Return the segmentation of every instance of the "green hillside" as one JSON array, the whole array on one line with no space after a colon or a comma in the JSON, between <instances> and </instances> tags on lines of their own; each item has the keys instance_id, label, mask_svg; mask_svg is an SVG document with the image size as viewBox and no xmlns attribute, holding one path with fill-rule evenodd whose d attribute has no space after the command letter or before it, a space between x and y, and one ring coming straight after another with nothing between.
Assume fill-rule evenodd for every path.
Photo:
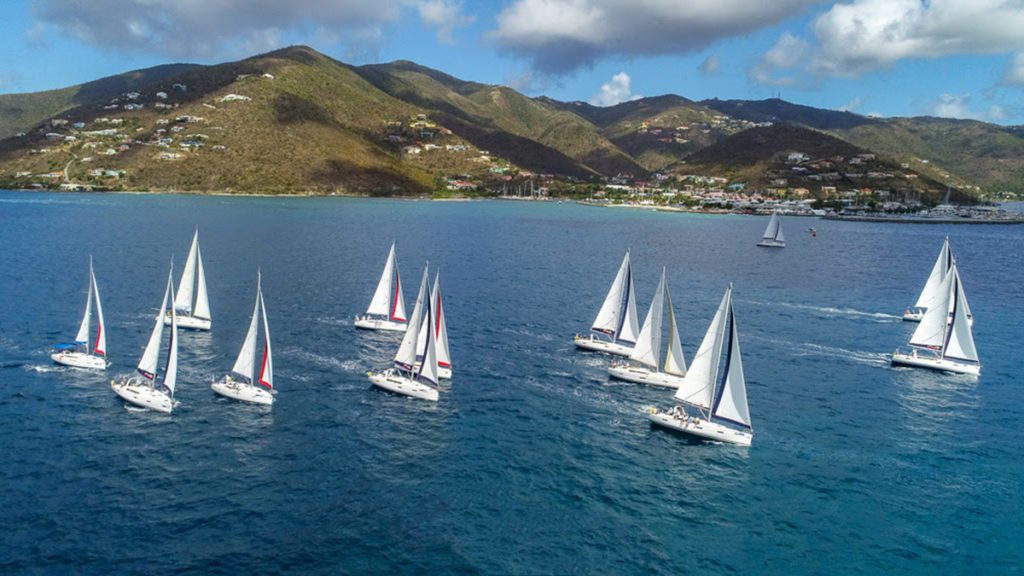
<instances>
[{"instance_id":1,"label":"green hillside","mask_svg":"<svg viewBox=\"0 0 1024 576\"><path fill-rule=\"evenodd\" d=\"M54 90L32 93L0 95L0 140L27 130L46 119L78 106L108 100L122 94L199 67L192 64L170 64L119 74L83 84Z\"/></svg>"}]
</instances>

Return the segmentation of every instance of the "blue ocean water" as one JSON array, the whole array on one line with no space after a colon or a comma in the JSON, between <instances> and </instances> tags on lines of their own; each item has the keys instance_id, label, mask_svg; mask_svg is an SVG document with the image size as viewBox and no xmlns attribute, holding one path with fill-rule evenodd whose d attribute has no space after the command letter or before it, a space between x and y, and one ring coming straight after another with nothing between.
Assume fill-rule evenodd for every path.
<instances>
[{"instance_id":1,"label":"blue ocean water","mask_svg":"<svg viewBox=\"0 0 1024 576\"><path fill-rule=\"evenodd\" d=\"M1021 386L1023 226L929 226L784 219L788 245L783 251L756 248L766 218L690 215L499 201L454 203L332 198L248 198L0 192L0 573L290 573L510 574L851 573L1020 573L1024 564L1024 391ZM671 406L671 392L608 380L606 357L574 352L572 334L588 329L627 247L631 248L643 317L662 266L666 265L687 359L692 357L727 284L732 281L755 435L751 449L692 442L649 426L645 412L650 405ZM455 377L436 406L372 389L364 372L390 363L398 337L355 330L351 321L368 303L393 239L410 308L425 259L441 272ZM210 334L182 333L177 408L171 417L127 409L109 388L109 376L130 372L138 360L164 289L170 256L182 265L194 227L199 227L215 325ZM916 297L948 233L976 320L974 331L983 366L980 380L888 366L887 353L906 343L913 328L898 316ZM248 324L257 267L261 267L275 351L277 402L271 411L216 398L208 384L231 366ZM72 339L84 304L88 255L93 255L108 325L109 375L57 368L48 361L49 344Z\"/></svg>"}]
</instances>

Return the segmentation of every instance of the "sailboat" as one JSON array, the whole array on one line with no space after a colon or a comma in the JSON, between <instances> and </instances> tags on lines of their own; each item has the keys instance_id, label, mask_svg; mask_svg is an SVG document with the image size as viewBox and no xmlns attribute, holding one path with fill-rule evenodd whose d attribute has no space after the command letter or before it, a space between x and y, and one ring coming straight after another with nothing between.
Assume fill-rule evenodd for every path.
<instances>
[{"instance_id":1,"label":"sailboat","mask_svg":"<svg viewBox=\"0 0 1024 576\"><path fill-rule=\"evenodd\" d=\"M168 344L168 353L162 382L157 385L159 352L163 334L164 318L168 310L168 303L174 301L173 280L173 261L159 314L156 318L149 340L137 367L138 375L124 376L110 382L115 393L130 403L163 413L171 413L174 402L174 394L177 371L178 356L177 315L170 315L171 332Z\"/></svg>"},{"instance_id":2,"label":"sailboat","mask_svg":"<svg viewBox=\"0 0 1024 576\"><path fill-rule=\"evenodd\" d=\"M248 330L235 363L231 371L211 386L214 392L228 398L265 405L273 405L275 391L273 385L273 364L268 322L261 284L261 275L258 273L256 298ZM259 379L255 383L253 379L257 345L258 319L261 314L263 320L264 350Z\"/></svg>"},{"instance_id":3,"label":"sailboat","mask_svg":"<svg viewBox=\"0 0 1024 576\"><path fill-rule=\"evenodd\" d=\"M686 373L686 364L683 355L669 289L666 280L666 272L664 268L649 310L630 358L635 364L628 362L613 362L608 372L612 377L631 382L673 388L679 388ZM661 356L663 308L666 304L668 309L669 329L669 343L663 366Z\"/></svg>"},{"instance_id":4,"label":"sailboat","mask_svg":"<svg viewBox=\"0 0 1024 576\"><path fill-rule=\"evenodd\" d=\"M584 335L576 334L573 341L579 349L604 352L628 357L637 339L637 319L635 291L629 251L627 251L616 276L592 326L591 330L596 333L606 335L608 339L601 338L595 334Z\"/></svg>"},{"instance_id":5,"label":"sailboat","mask_svg":"<svg viewBox=\"0 0 1024 576\"><path fill-rule=\"evenodd\" d=\"M395 244L392 243L385 266L365 316L357 316L354 323L357 328L405 332L407 326L407 321L399 271L395 253Z\"/></svg>"},{"instance_id":6,"label":"sailboat","mask_svg":"<svg viewBox=\"0 0 1024 576\"><path fill-rule=\"evenodd\" d=\"M452 371L447 332L444 310L439 283L439 274L437 272L430 297L430 304L433 308L436 350L439 378L451 380ZM417 342L417 350L425 350L428 324L424 322L421 326ZM422 354L417 354L417 362L422 362Z\"/></svg>"},{"instance_id":7,"label":"sailboat","mask_svg":"<svg viewBox=\"0 0 1024 576\"><path fill-rule=\"evenodd\" d=\"M781 219L777 210L772 215L766 228L761 241L756 245L764 247L768 247L785 248L785 238L781 226Z\"/></svg>"},{"instance_id":8,"label":"sailboat","mask_svg":"<svg viewBox=\"0 0 1024 576\"><path fill-rule=\"evenodd\" d=\"M910 339L909 344L913 349L910 354L894 351L890 364L926 368L976 376L980 375L980 363L970 324L967 317L968 307L955 261L945 276L938 292L938 299L931 301L920 323Z\"/></svg>"},{"instance_id":9,"label":"sailboat","mask_svg":"<svg viewBox=\"0 0 1024 576\"><path fill-rule=\"evenodd\" d=\"M946 275L954 266L955 260L948 237L946 237L924 287L917 300L913 306L906 309L903 315L903 321L917 322L921 321L928 307L942 300L942 285ZM973 316L968 306L966 313L969 324L973 325ZM962 283L960 285L963 291Z\"/></svg>"},{"instance_id":10,"label":"sailboat","mask_svg":"<svg viewBox=\"0 0 1024 576\"><path fill-rule=\"evenodd\" d=\"M432 326L434 322L432 307L427 300L428 266L424 270L413 313L407 330L394 360L395 367L375 372L368 372L368 378L375 385L385 390L404 395L436 402L439 396L438 383L438 369L436 339L436 331L427 329L423 345L422 360L417 367L416 362L419 350L418 337L422 323Z\"/></svg>"},{"instance_id":11,"label":"sailboat","mask_svg":"<svg viewBox=\"0 0 1024 576\"><path fill-rule=\"evenodd\" d=\"M98 289L93 268L92 258L90 256L89 265L89 271L88 290L85 309L81 323L74 342L70 344L60 344L55 346L51 358L55 363L72 367L105 370L108 365L106 358L106 334L103 313ZM90 323L93 301L95 305L97 318L97 332L91 354L89 348Z\"/></svg>"},{"instance_id":12,"label":"sailboat","mask_svg":"<svg viewBox=\"0 0 1024 576\"><path fill-rule=\"evenodd\" d=\"M199 246L197 229L194 235L193 239L178 288L177 295L173 303L173 311L169 311L164 320L164 325L171 325L171 314L177 317L176 323L182 328L206 331L210 331L212 323L204 269L201 253Z\"/></svg>"},{"instance_id":13,"label":"sailboat","mask_svg":"<svg viewBox=\"0 0 1024 576\"><path fill-rule=\"evenodd\" d=\"M731 283L725 293L681 386L676 390L675 397L679 402L671 411L662 413L653 407L649 418L654 424L701 438L747 446L751 445L753 433L746 394L746 387L732 297ZM722 366L722 354L726 357Z\"/></svg>"}]
</instances>

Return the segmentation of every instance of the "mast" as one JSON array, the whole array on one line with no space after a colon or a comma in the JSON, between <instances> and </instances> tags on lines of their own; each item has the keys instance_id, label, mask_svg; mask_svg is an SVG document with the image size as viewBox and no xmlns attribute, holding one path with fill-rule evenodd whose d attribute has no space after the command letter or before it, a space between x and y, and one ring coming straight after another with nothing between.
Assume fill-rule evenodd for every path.
<instances>
[{"instance_id":1,"label":"mast","mask_svg":"<svg viewBox=\"0 0 1024 576\"><path fill-rule=\"evenodd\" d=\"M418 341L420 329L424 314L423 308L427 298L427 290L429 267L429 261L425 266L412 316L409 320L408 326L398 351L394 359L395 366L408 372L413 372L418 350Z\"/></svg>"},{"instance_id":2,"label":"mast","mask_svg":"<svg viewBox=\"0 0 1024 576\"><path fill-rule=\"evenodd\" d=\"M641 329L635 345L630 354L630 358L657 371L661 354L661 338L666 276L665 267L662 274L643 325Z\"/></svg>"},{"instance_id":3,"label":"mast","mask_svg":"<svg viewBox=\"0 0 1024 576\"><path fill-rule=\"evenodd\" d=\"M631 276L630 269L630 254L628 249L611 285L604 301L595 319L591 329L596 332L602 333L610 337L614 341L619 332L622 322L623 303L627 286L627 278Z\"/></svg>"},{"instance_id":4,"label":"mast","mask_svg":"<svg viewBox=\"0 0 1024 576\"><path fill-rule=\"evenodd\" d=\"M736 326L734 309L730 298L728 309L728 327L729 339L726 348L726 358L725 369L716 393L712 413L716 418L740 425L748 429L752 429L745 387L745 377L742 363L739 343L738 330Z\"/></svg>"},{"instance_id":5,"label":"mast","mask_svg":"<svg viewBox=\"0 0 1024 576\"><path fill-rule=\"evenodd\" d=\"M939 291L946 274L952 266L953 260L950 244L947 236L944 241L939 254L935 262L924 287L914 305L917 308L927 308L935 304L941 298Z\"/></svg>"},{"instance_id":6,"label":"mast","mask_svg":"<svg viewBox=\"0 0 1024 576\"><path fill-rule=\"evenodd\" d=\"M669 343L664 365L664 372L674 375L681 376L685 376L687 371L685 358L683 354L669 288L666 283L665 289L669 320Z\"/></svg>"},{"instance_id":7,"label":"mast","mask_svg":"<svg viewBox=\"0 0 1024 576\"><path fill-rule=\"evenodd\" d=\"M246 336L235 363L231 372L248 383L252 383L255 359L255 355L257 328L257 324L260 301L260 275L258 272L257 292L250 322Z\"/></svg>"},{"instance_id":8,"label":"mast","mask_svg":"<svg viewBox=\"0 0 1024 576\"><path fill-rule=\"evenodd\" d=\"M194 289L196 261L198 249L198 229L197 227L192 241L180 281L178 286L177 295L173 302L174 313L182 313L186 315L192 315L192 304Z\"/></svg>"},{"instance_id":9,"label":"mast","mask_svg":"<svg viewBox=\"0 0 1024 576\"><path fill-rule=\"evenodd\" d=\"M384 269L382 273L367 311L367 315L375 315L388 316L393 314L394 310L392 307L392 279L397 277L396 272L395 244L393 242L390 248Z\"/></svg>"},{"instance_id":10,"label":"mast","mask_svg":"<svg viewBox=\"0 0 1024 576\"><path fill-rule=\"evenodd\" d=\"M89 278L87 292L86 305L82 319L77 333L75 339L75 344L80 344L86 346L86 353L88 353L90 325L90 321L93 296L92 265L92 257L90 256Z\"/></svg>"},{"instance_id":11,"label":"mast","mask_svg":"<svg viewBox=\"0 0 1024 576\"><path fill-rule=\"evenodd\" d=\"M273 366L270 335L267 315L266 311L262 289L261 286L258 290L260 308L263 320L264 338L264 353L260 378L259 382L271 390L273 390Z\"/></svg>"},{"instance_id":12,"label":"mast","mask_svg":"<svg viewBox=\"0 0 1024 576\"><path fill-rule=\"evenodd\" d=\"M150 381L154 381L156 376L158 362L159 346L162 338L163 326L164 326L163 319L167 312L168 304L172 296L173 270L173 258L168 277L168 281L163 300L147 345L137 367L138 372Z\"/></svg>"},{"instance_id":13,"label":"mast","mask_svg":"<svg viewBox=\"0 0 1024 576\"><path fill-rule=\"evenodd\" d=\"M92 291L95 301L97 316L97 334L94 346L94 352L102 356L106 357L106 338L105 325L102 307L97 283L92 265L92 260L90 256L90 274Z\"/></svg>"},{"instance_id":14,"label":"mast","mask_svg":"<svg viewBox=\"0 0 1024 576\"><path fill-rule=\"evenodd\" d=\"M207 290L207 286L201 252L197 242L196 246L197 262L197 271L198 281L197 290L193 312L194 317L207 320L211 320L211 315Z\"/></svg>"},{"instance_id":15,"label":"mast","mask_svg":"<svg viewBox=\"0 0 1024 576\"><path fill-rule=\"evenodd\" d=\"M710 416L716 381L719 370L728 308L731 303L732 284L726 290L713 318L682 382L675 394L675 398L704 411Z\"/></svg>"},{"instance_id":16,"label":"mast","mask_svg":"<svg viewBox=\"0 0 1024 576\"><path fill-rule=\"evenodd\" d=\"M171 314L171 332L168 347L168 356L165 368L165 374L163 384L168 392L168 396L173 400L176 382L176 378L178 361L178 350L177 325L176 314ZM173 302L174 296L173 287L169 284L168 289L171 290L170 298Z\"/></svg>"}]
</instances>

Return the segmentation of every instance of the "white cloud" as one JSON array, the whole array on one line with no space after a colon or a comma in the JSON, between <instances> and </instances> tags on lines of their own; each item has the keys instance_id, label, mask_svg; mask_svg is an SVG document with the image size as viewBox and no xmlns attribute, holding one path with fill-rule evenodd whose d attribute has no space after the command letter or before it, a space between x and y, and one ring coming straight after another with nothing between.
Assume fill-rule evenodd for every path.
<instances>
[{"instance_id":1,"label":"white cloud","mask_svg":"<svg viewBox=\"0 0 1024 576\"><path fill-rule=\"evenodd\" d=\"M103 49L165 54L174 57L211 57L279 47L285 32L324 36L324 31L333 31L351 44L399 17L402 7L398 0L179 0L170 1L146 0L33 0L32 12L37 24L46 25L57 33L73 37Z\"/></svg>"},{"instance_id":2,"label":"white cloud","mask_svg":"<svg viewBox=\"0 0 1024 576\"><path fill-rule=\"evenodd\" d=\"M1008 115L1005 109L998 105L991 105L983 110L973 110L971 104L971 96L964 94L955 94L945 93L930 102L924 107L923 112L928 115L945 118L968 119L996 122L1006 119Z\"/></svg>"},{"instance_id":3,"label":"white cloud","mask_svg":"<svg viewBox=\"0 0 1024 576\"><path fill-rule=\"evenodd\" d=\"M789 33L785 32L771 49L762 55L757 62L748 69L748 77L753 83L769 86L792 86L801 87L805 85L808 80L800 73L800 69L806 64L811 48L808 42Z\"/></svg>"},{"instance_id":4,"label":"white cloud","mask_svg":"<svg viewBox=\"0 0 1024 576\"><path fill-rule=\"evenodd\" d=\"M422 0L416 6L421 19L425 24L437 28L437 40L450 45L455 43L454 34L455 30L472 24L476 18L462 13L463 3L459 1L443 0Z\"/></svg>"},{"instance_id":5,"label":"white cloud","mask_svg":"<svg viewBox=\"0 0 1024 576\"><path fill-rule=\"evenodd\" d=\"M698 67L699 72L704 75L709 76L716 74L720 67L720 58L716 55L709 55Z\"/></svg>"},{"instance_id":6,"label":"white cloud","mask_svg":"<svg viewBox=\"0 0 1024 576\"><path fill-rule=\"evenodd\" d=\"M850 100L850 101L843 105L838 108L839 111L850 112L856 112L863 106L864 102L863 98L860 96L856 96Z\"/></svg>"},{"instance_id":7,"label":"white cloud","mask_svg":"<svg viewBox=\"0 0 1024 576\"><path fill-rule=\"evenodd\" d=\"M994 54L1024 51L1024 0L852 0L834 4L829 10L816 18L810 28L814 42L805 41L808 48L801 63L788 67L766 65L764 56L751 70L750 78L753 82L769 85L797 85L810 82L807 78L836 77L854 78L875 70L887 68L902 60L940 58L955 55ZM1024 59L1015 60L1003 81L1008 84L1018 83L1024 85ZM786 39L788 32L772 50L776 50ZM789 76L777 76L781 69L786 69Z\"/></svg>"},{"instance_id":8,"label":"white cloud","mask_svg":"<svg viewBox=\"0 0 1024 576\"><path fill-rule=\"evenodd\" d=\"M1024 86L1024 52L1017 52L1013 56L1005 73L1002 79L1002 83L1007 85Z\"/></svg>"},{"instance_id":9,"label":"white cloud","mask_svg":"<svg viewBox=\"0 0 1024 576\"><path fill-rule=\"evenodd\" d=\"M619 72L613 76L611 80L603 84L598 92L589 100L592 105L605 107L612 106L627 101L639 99L643 96L631 94L631 78L626 72Z\"/></svg>"},{"instance_id":10,"label":"white cloud","mask_svg":"<svg viewBox=\"0 0 1024 576\"><path fill-rule=\"evenodd\" d=\"M501 50L530 60L534 68L548 73L563 74L590 65L602 59L617 56L644 56L693 53L702 50L717 40L746 34L797 15L803 8L821 0L774 0L770 2L750 2L745 0L601 0L514 0L497 15L497 28L488 35Z\"/></svg>"}]
</instances>

